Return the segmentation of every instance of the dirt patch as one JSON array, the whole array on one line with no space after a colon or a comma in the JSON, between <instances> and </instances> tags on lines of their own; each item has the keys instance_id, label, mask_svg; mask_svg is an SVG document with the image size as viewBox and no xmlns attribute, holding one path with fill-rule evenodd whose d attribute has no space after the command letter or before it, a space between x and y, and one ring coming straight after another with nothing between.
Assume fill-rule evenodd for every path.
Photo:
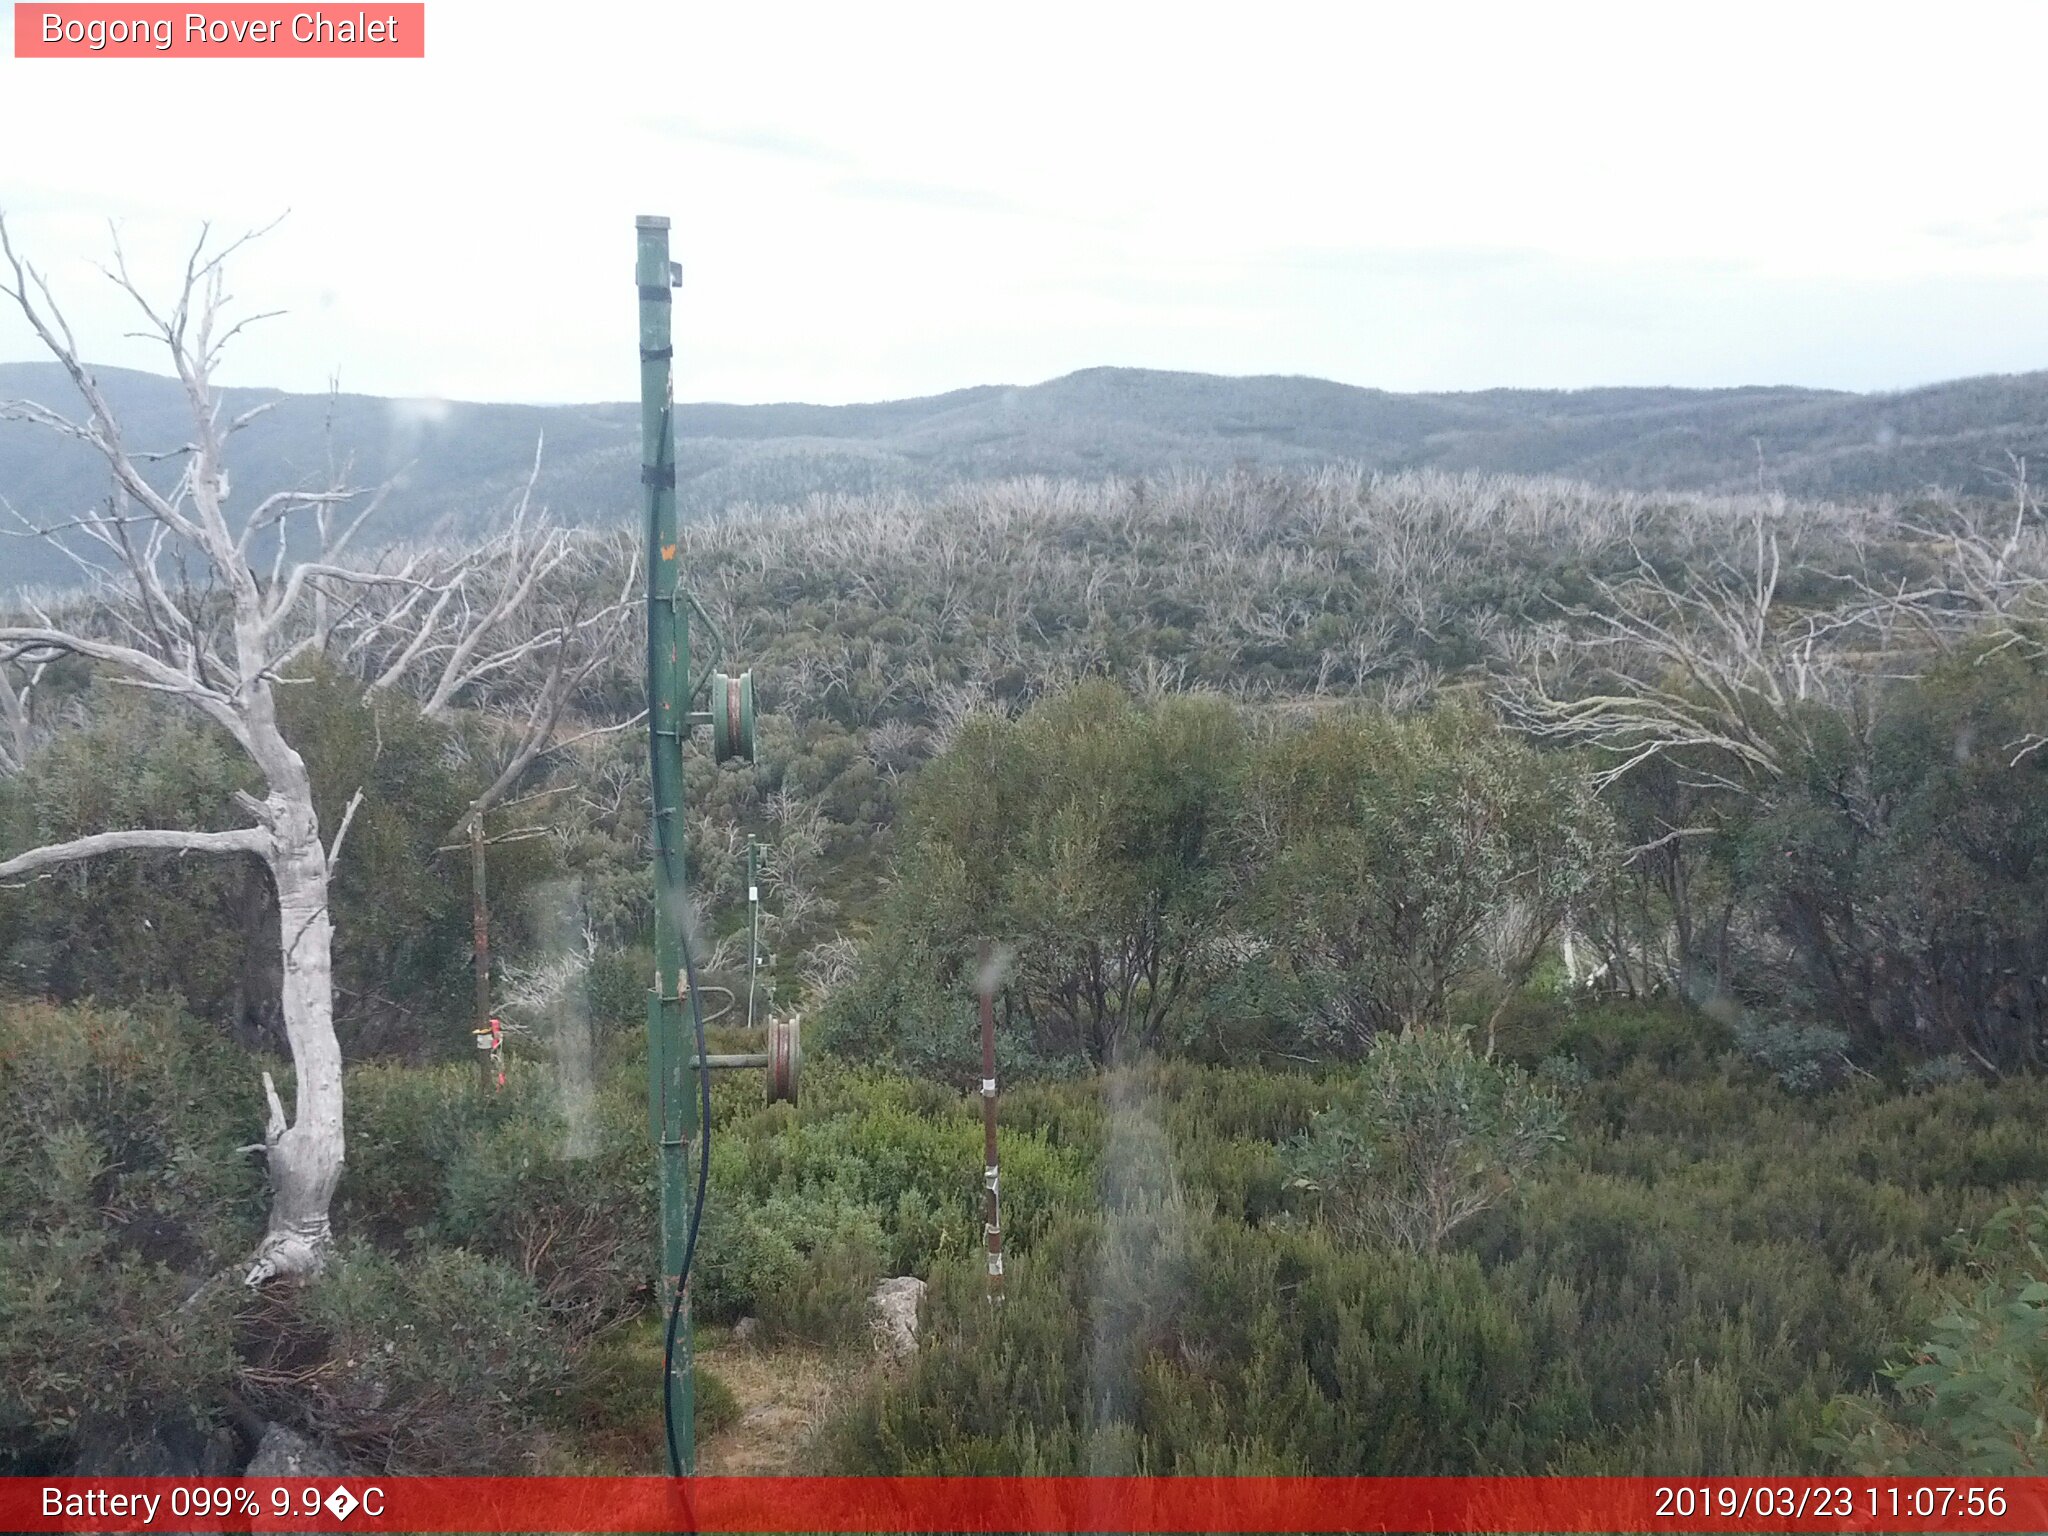
<instances>
[{"instance_id":1,"label":"dirt patch","mask_svg":"<svg viewBox=\"0 0 2048 1536\"><path fill-rule=\"evenodd\" d=\"M793 1475L808 1439L841 1392L856 1389L865 1376L865 1361L858 1356L836 1355L794 1347L764 1348L743 1344L699 1349L696 1356L730 1387L741 1411L737 1421L699 1444L698 1467L703 1475Z\"/></svg>"}]
</instances>

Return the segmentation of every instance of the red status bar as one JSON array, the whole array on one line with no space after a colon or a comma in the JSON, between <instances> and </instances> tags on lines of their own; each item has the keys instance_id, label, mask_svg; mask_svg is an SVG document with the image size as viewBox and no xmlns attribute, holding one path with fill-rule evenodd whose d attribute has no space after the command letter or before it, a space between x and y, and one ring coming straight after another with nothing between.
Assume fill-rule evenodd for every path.
<instances>
[{"instance_id":1,"label":"red status bar","mask_svg":"<svg viewBox=\"0 0 2048 1536\"><path fill-rule=\"evenodd\" d=\"M0 1478L0 1529L15 1532L1234 1532L1562 1533L1567 1532L2019 1532L2048 1530L2048 1478L1985 1479L956 1477L914 1478L363 1478L334 1479Z\"/></svg>"}]
</instances>

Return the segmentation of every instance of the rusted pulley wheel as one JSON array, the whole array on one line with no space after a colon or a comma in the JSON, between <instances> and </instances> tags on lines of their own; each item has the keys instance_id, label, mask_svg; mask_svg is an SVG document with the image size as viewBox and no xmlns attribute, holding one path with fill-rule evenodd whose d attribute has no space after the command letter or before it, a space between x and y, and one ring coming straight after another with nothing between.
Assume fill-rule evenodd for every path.
<instances>
[{"instance_id":1,"label":"rusted pulley wheel","mask_svg":"<svg viewBox=\"0 0 2048 1536\"><path fill-rule=\"evenodd\" d=\"M771 1016L768 1023L768 1063L766 1075L766 1096L769 1103L784 1102L794 1105L797 1101L802 1058L800 1014L780 1018Z\"/></svg>"},{"instance_id":2,"label":"rusted pulley wheel","mask_svg":"<svg viewBox=\"0 0 2048 1536\"><path fill-rule=\"evenodd\" d=\"M753 682L750 670L737 674L713 671L709 684L709 699L715 760L722 763L737 758L751 763L755 756L755 715Z\"/></svg>"}]
</instances>

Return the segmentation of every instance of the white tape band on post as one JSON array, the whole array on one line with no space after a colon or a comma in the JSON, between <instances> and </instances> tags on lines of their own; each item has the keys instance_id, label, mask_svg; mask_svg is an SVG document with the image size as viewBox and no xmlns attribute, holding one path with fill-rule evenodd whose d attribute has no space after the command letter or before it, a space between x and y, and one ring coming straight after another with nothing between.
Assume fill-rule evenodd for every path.
<instances>
[{"instance_id":1,"label":"white tape band on post","mask_svg":"<svg viewBox=\"0 0 2048 1536\"><path fill-rule=\"evenodd\" d=\"M995 1097L997 1090L995 1077L981 1079L981 1092L984 1097Z\"/></svg>"},{"instance_id":2,"label":"white tape band on post","mask_svg":"<svg viewBox=\"0 0 2048 1536\"><path fill-rule=\"evenodd\" d=\"M759 897L758 886L750 885L748 891L748 900L751 902L759 902Z\"/></svg>"},{"instance_id":3,"label":"white tape band on post","mask_svg":"<svg viewBox=\"0 0 2048 1536\"><path fill-rule=\"evenodd\" d=\"M1003 1273L1003 1262L1001 1253L991 1253L989 1257L988 1274L993 1277L1000 1277Z\"/></svg>"}]
</instances>

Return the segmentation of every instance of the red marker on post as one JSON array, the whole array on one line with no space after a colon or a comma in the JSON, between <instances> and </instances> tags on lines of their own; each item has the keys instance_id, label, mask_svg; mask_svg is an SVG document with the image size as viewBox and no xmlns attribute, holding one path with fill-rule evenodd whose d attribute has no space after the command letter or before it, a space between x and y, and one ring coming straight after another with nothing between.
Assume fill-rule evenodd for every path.
<instances>
[{"instance_id":1,"label":"red marker on post","mask_svg":"<svg viewBox=\"0 0 2048 1536\"><path fill-rule=\"evenodd\" d=\"M491 1053L492 1064L495 1069L494 1082L496 1089L503 1089L506 1080L502 1059L503 1026L500 1019L494 1016L489 1019L488 1027L475 1029L473 1034L479 1049Z\"/></svg>"}]
</instances>

